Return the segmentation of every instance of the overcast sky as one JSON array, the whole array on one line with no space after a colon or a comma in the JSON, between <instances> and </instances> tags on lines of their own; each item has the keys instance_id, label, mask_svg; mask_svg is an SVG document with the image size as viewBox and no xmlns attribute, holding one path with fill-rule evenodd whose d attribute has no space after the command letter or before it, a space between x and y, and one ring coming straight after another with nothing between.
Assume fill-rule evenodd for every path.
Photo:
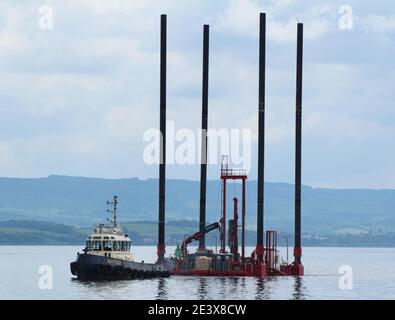
<instances>
[{"instance_id":1,"label":"overcast sky","mask_svg":"<svg viewBox=\"0 0 395 320\"><path fill-rule=\"evenodd\" d=\"M267 12L266 139L265 172L267 181L293 182L294 176L294 140L296 23L297 19L305 24L303 102L303 184L319 187L358 187L395 188L395 6L392 0L364 1L235 0L225 1L180 0L166 1L87 0L73 1L24 1L0 0L0 176L15 177L42 177L54 174L118 178L138 177L144 179L158 177L158 167L143 162L143 134L147 129L159 127L159 41L160 13L168 13L168 120L174 120L176 128L197 129L200 125L201 100L202 24L210 24L210 61L209 128L251 129L253 136L251 180L256 178L256 141L258 86L258 12ZM180 166L170 165L167 172L168 178L199 179L198 166ZM40 30L38 9L43 5L49 5L53 11L53 29ZM351 6L353 14L353 29L339 28L339 8L344 4ZM210 165L209 179L218 178L218 166Z\"/></svg>"}]
</instances>

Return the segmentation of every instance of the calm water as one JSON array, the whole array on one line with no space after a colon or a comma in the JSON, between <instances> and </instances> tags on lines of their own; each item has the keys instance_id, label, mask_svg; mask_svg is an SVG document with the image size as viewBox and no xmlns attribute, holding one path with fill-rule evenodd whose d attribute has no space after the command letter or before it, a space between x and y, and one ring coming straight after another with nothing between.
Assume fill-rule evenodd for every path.
<instances>
[{"instance_id":1,"label":"calm water","mask_svg":"<svg viewBox=\"0 0 395 320\"><path fill-rule=\"evenodd\" d=\"M215 299L362 299L395 299L395 249L339 248L305 248L303 259L306 275L300 278L288 277L276 277L264 279L248 278L179 277L174 276L167 279L136 280L109 282L81 282L72 278L68 266L82 248L69 246L57 247L35 246L31 247L13 246L0 246L0 299ZM343 265L350 265L353 271L353 290L343 290L339 289L339 268ZM50 265L53 271L53 288L44 290L39 288L39 268L43 265ZM154 261L156 248L152 247L134 247L133 250L136 260ZM168 253L173 252L175 248L168 248ZM281 252L285 254L283 247Z\"/></svg>"}]
</instances>

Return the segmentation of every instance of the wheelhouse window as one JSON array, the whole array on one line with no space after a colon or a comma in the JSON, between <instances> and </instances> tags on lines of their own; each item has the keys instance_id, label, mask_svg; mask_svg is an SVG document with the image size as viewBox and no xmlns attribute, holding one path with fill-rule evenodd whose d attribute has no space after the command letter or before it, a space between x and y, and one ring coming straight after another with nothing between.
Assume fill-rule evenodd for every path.
<instances>
[{"instance_id":1,"label":"wheelhouse window","mask_svg":"<svg viewBox=\"0 0 395 320\"><path fill-rule=\"evenodd\" d=\"M104 249L102 250L107 251L111 251L112 249L112 241L108 240L104 240L106 241L103 241L103 247Z\"/></svg>"},{"instance_id":2,"label":"wheelhouse window","mask_svg":"<svg viewBox=\"0 0 395 320\"><path fill-rule=\"evenodd\" d=\"M112 244L113 251L130 251L131 243L131 241L113 241Z\"/></svg>"},{"instance_id":3,"label":"wheelhouse window","mask_svg":"<svg viewBox=\"0 0 395 320\"><path fill-rule=\"evenodd\" d=\"M93 240L95 241L92 241L92 247L94 251L102 251L102 242L97 240Z\"/></svg>"},{"instance_id":4,"label":"wheelhouse window","mask_svg":"<svg viewBox=\"0 0 395 320\"><path fill-rule=\"evenodd\" d=\"M87 240L86 243L86 249L89 251L130 251L131 245L131 241L127 241L105 240L101 241L99 240Z\"/></svg>"},{"instance_id":5,"label":"wheelhouse window","mask_svg":"<svg viewBox=\"0 0 395 320\"><path fill-rule=\"evenodd\" d=\"M113 241L113 251L120 251L120 248L119 241Z\"/></svg>"},{"instance_id":6,"label":"wheelhouse window","mask_svg":"<svg viewBox=\"0 0 395 320\"><path fill-rule=\"evenodd\" d=\"M92 241L88 240L87 242L86 240L86 248L88 251L92 251L93 249Z\"/></svg>"}]
</instances>

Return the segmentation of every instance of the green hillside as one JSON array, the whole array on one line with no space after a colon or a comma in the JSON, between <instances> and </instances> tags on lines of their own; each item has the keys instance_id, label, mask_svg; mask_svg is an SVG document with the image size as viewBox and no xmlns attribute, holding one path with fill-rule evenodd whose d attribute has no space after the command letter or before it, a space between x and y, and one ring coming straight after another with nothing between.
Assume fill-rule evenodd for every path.
<instances>
[{"instance_id":1,"label":"green hillside","mask_svg":"<svg viewBox=\"0 0 395 320\"><path fill-rule=\"evenodd\" d=\"M157 221L158 180L154 179L144 180L134 179L105 179L58 176L51 176L46 178L30 179L0 178L0 220L38 220L82 227L88 227L105 220L107 216L105 202L115 194L119 196L119 221ZM355 230L352 232L395 232L395 190L383 190L353 189L343 190L315 188L303 186L302 193L303 232L323 234L345 230ZM265 183L265 221L267 227L292 233L294 212L293 203L294 190L293 185L284 183ZM199 181L168 180L166 184L166 216L168 220L197 220L199 209ZM218 221L220 214L220 185L218 181L209 181L207 187L207 213L209 221ZM247 181L247 225L254 229L256 221L256 181ZM228 209L232 209L232 197L240 193L240 184L235 184L228 187Z\"/></svg>"},{"instance_id":2,"label":"green hillside","mask_svg":"<svg viewBox=\"0 0 395 320\"><path fill-rule=\"evenodd\" d=\"M81 228L53 223L34 221L20 221L13 220L9 221L0 221L0 245L74 245L83 246L88 235L92 232L92 228ZM319 235L304 233L302 235L303 246L322 246L363 247L395 247L395 233L357 233L335 233L324 235ZM146 221L139 221L137 222L127 222L122 225L132 240L133 245L156 245L157 241L157 223ZM198 221L168 221L166 224L166 241L167 245L175 245L187 236L197 231L198 227ZM219 239L218 231L214 231L206 236L206 244L210 246L218 245ZM286 241L284 237L288 237L290 246L293 246L293 235L288 233L279 232L278 237L279 246L285 246ZM246 246L254 246L256 243L256 232L247 229L246 234Z\"/></svg>"}]
</instances>

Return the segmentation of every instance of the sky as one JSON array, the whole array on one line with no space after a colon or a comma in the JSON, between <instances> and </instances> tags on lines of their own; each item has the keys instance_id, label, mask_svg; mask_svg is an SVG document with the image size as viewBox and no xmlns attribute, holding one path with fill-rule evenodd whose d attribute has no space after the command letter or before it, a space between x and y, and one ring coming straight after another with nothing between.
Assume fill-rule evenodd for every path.
<instances>
[{"instance_id":1,"label":"sky","mask_svg":"<svg viewBox=\"0 0 395 320\"><path fill-rule=\"evenodd\" d=\"M223 1L86 0L30 1L0 0L0 177L45 177L52 174L112 178L157 178L158 165L145 163L143 155L148 142L142 139L146 131L159 126L159 59L160 13L168 14L167 119L173 122L176 130L184 128L198 130L201 121L202 24L210 24L209 128L250 130L252 138L250 179L255 179L257 156L258 62L259 12L267 12L265 181L294 182L296 21L304 22L303 127L303 148L302 183L316 187L347 188L395 188L395 88L395 4L390 0L366 1L235 0ZM167 178L199 180L199 166L172 164L167 166ZM352 26L344 27L344 4L352 11ZM49 6L52 14L52 26L48 29L41 24ZM218 179L218 164L209 164L208 179Z\"/></svg>"}]
</instances>

